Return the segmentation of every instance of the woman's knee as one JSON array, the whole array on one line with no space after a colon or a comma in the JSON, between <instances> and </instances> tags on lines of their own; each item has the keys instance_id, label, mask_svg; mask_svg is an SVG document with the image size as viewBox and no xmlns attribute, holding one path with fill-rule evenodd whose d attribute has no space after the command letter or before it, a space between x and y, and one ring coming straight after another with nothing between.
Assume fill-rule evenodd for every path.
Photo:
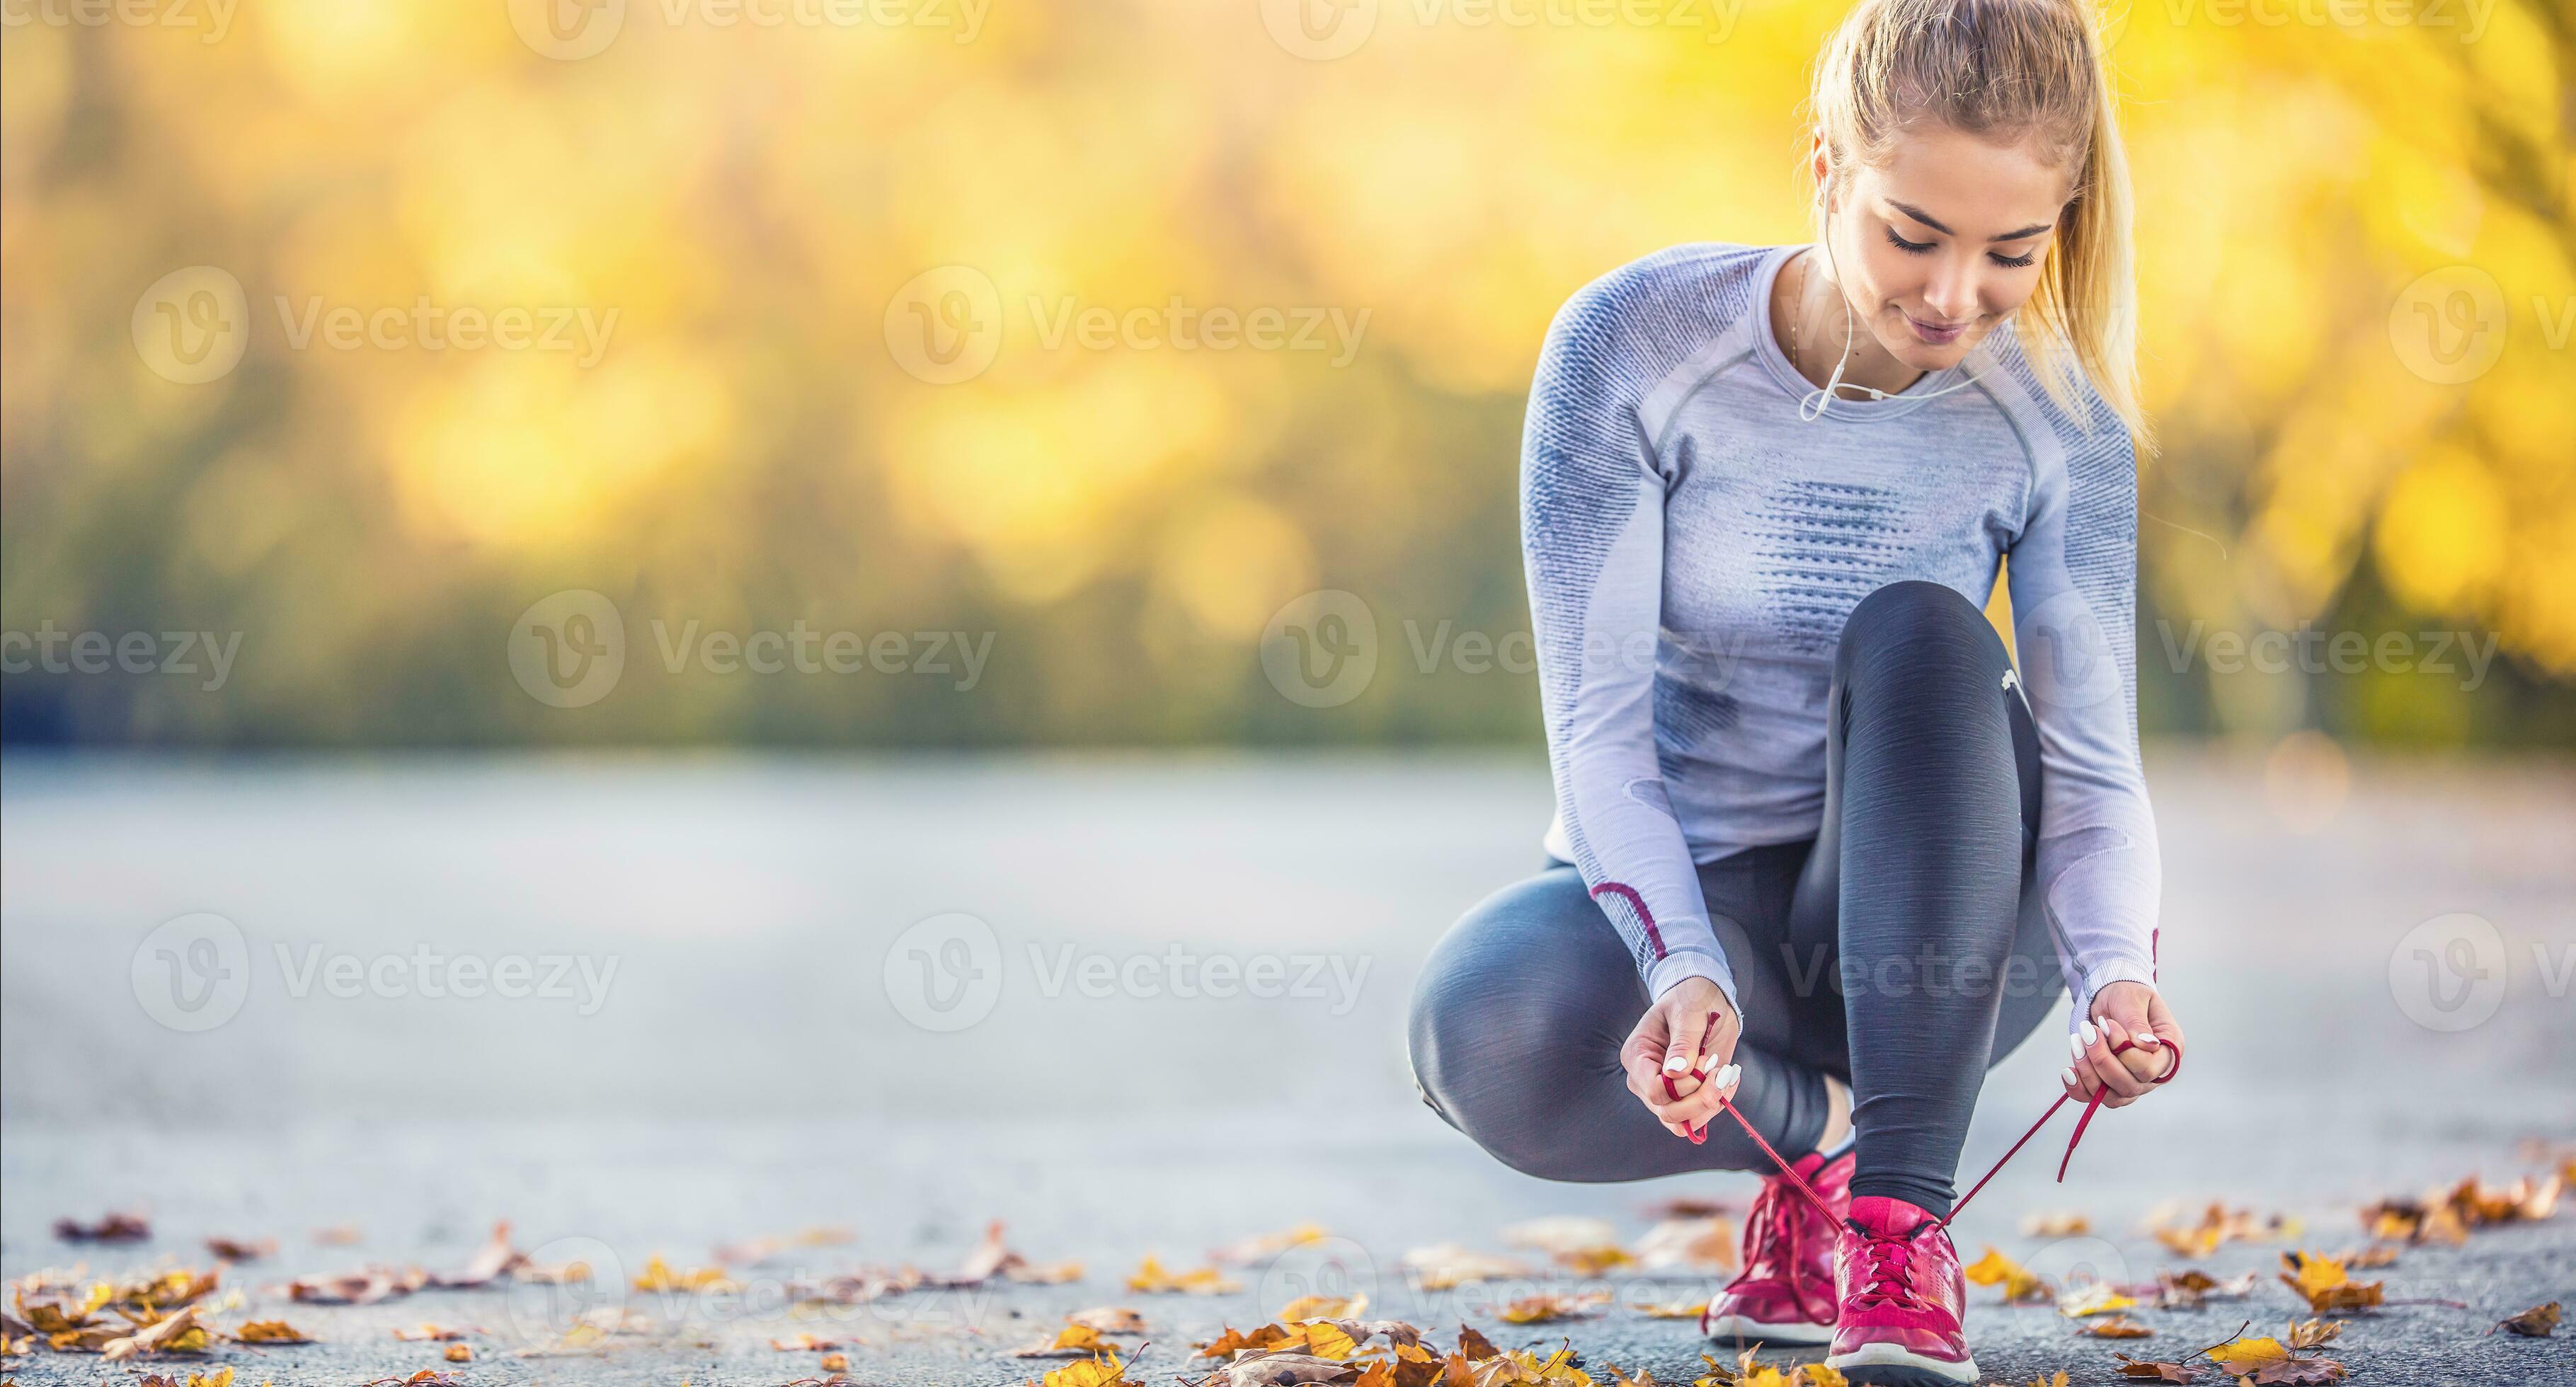
<instances>
[{"instance_id":1,"label":"woman's knee","mask_svg":"<svg viewBox=\"0 0 2576 1387\"><path fill-rule=\"evenodd\" d=\"M1835 679L1858 697L1881 691L1892 701L1919 708L1935 701L1945 691L1982 694L1998 687L2010 660L1999 635L1981 609L1947 585L1922 580L1904 580L1880 586L1862 599L1846 621L1836 653Z\"/></svg>"},{"instance_id":2,"label":"woman's knee","mask_svg":"<svg viewBox=\"0 0 2576 1387\"><path fill-rule=\"evenodd\" d=\"M1562 1096L1569 1084L1600 1080L1600 1065L1617 1066L1617 1045L1645 1003L1623 947L1571 869L1558 869L1506 888L1467 912L1436 945L1413 991L1407 1038L1414 1074L1427 1100L1447 1119L1478 1138L1527 1126L1524 1114L1492 1111L1525 1095Z\"/></svg>"}]
</instances>

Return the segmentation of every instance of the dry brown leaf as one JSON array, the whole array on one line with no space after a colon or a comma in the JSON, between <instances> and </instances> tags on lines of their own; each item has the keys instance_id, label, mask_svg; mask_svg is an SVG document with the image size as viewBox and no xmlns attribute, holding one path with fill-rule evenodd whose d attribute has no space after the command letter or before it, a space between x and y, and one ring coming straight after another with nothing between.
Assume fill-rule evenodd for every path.
<instances>
[{"instance_id":1,"label":"dry brown leaf","mask_svg":"<svg viewBox=\"0 0 2576 1387\"><path fill-rule=\"evenodd\" d=\"M2320 1387L2339 1382L2348 1375L2348 1370L2340 1362L2319 1358L2294 1358L2265 1366L2246 1376L2245 1380L2262 1387Z\"/></svg>"},{"instance_id":2,"label":"dry brown leaf","mask_svg":"<svg viewBox=\"0 0 2576 1387\"><path fill-rule=\"evenodd\" d=\"M823 1355L819 1360L818 1365L823 1371L838 1375L846 1371L850 1362L844 1353L831 1352Z\"/></svg>"},{"instance_id":3,"label":"dry brown leaf","mask_svg":"<svg viewBox=\"0 0 2576 1387\"><path fill-rule=\"evenodd\" d=\"M1472 1363L1497 1356L1499 1351L1491 1341L1471 1326L1461 1323L1457 1351Z\"/></svg>"},{"instance_id":4,"label":"dry brown leaf","mask_svg":"<svg viewBox=\"0 0 2576 1387\"><path fill-rule=\"evenodd\" d=\"M2498 1322L2497 1327L2517 1336L2528 1337L2551 1337L2561 1318L2561 1302L2553 1301L2535 1306Z\"/></svg>"},{"instance_id":5,"label":"dry brown leaf","mask_svg":"<svg viewBox=\"0 0 2576 1387\"><path fill-rule=\"evenodd\" d=\"M473 1357L473 1350L469 1345L462 1343L451 1343L444 1351L444 1358L451 1362L470 1362Z\"/></svg>"},{"instance_id":6,"label":"dry brown leaf","mask_svg":"<svg viewBox=\"0 0 2576 1387\"><path fill-rule=\"evenodd\" d=\"M1505 1229L1502 1236L1507 1245L1537 1249L1551 1254L1617 1244L1616 1230L1608 1221L1596 1217L1561 1215L1523 1221Z\"/></svg>"},{"instance_id":7,"label":"dry brown leaf","mask_svg":"<svg viewBox=\"0 0 2576 1387\"><path fill-rule=\"evenodd\" d=\"M58 1239L70 1242L99 1242L114 1243L146 1240L151 1236L150 1224L141 1215L113 1210L89 1225L67 1217L56 1220L52 1230Z\"/></svg>"},{"instance_id":8,"label":"dry brown leaf","mask_svg":"<svg viewBox=\"0 0 2576 1387\"><path fill-rule=\"evenodd\" d=\"M1074 1311L1066 1317L1069 1323L1086 1326L1105 1334L1143 1334L1146 1327L1144 1318L1138 1310L1125 1307L1102 1306Z\"/></svg>"},{"instance_id":9,"label":"dry brown leaf","mask_svg":"<svg viewBox=\"0 0 2576 1387\"><path fill-rule=\"evenodd\" d=\"M2122 1314L2117 1314L2082 1328L2077 1332L2085 1336L2108 1339L2130 1339L2152 1337L2154 1330L2145 1324Z\"/></svg>"},{"instance_id":10,"label":"dry brown leaf","mask_svg":"<svg viewBox=\"0 0 2576 1387\"><path fill-rule=\"evenodd\" d=\"M238 1240L222 1237L210 1237L204 1241L209 1254L222 1261L238 1263L254 1261L275 1253L277 1246L275 1239L251 1241Z\"/></svg>"},{"instance_id":11,"label":"dry brown leaf","mask_svg":"<svg viewBox=\"0 0 2576 1387\"><path fill-rule=\"evenodd\" d=\"M1706 1269L1731 1269L1737 1264L1738 1233L1732 1221L1719 1215L1696 1218L1667 1219L1655 1225L1639 1240L1634 1255L1639 1266L1647 1271L1679 1268Z\"/></svg>"},{"instance_id":12,"label":"dry brown leaf","mask_svg":"<svg viewBox=\"0 0 2576 1387\"><path fill-rule=\"evenodd\" d=\"M302 1277L289 1282L288 1290L291 1300L316 1304L369 1304L389 1298L410 1294L426 1284L426 1275L417 1268L398 1269L370 1267L334 1276Z\"/></svg>"},{"instance_id":13,"label":"dry brown leaf","mask_svg":"<svg viewBox=\"0 0 2576 1387\"><path fill-rule=\"evenodd\" d=\"M1526 1325L1593 1317L1611 1298L1607 1293L1580 1295L1561 1293L1541 1293L1513 1300L1495 1311L1497 1317L1508 1323Z\"/></svg>"},{"instance_id":14,"label":"dry brown leaf","mask_svg":"<svg viewBox=\"0 0 2576 1387\"><path fill-rule=\"evenodd\" d=\"M2134 1298L2120 1293L2116 1287L2106 1283L2092 1284L2071 1288L2056 1298L2056 1308L2061 1315L2071 1318L2081 1318L2109 1314L2137 1307L2138 1302Z\"/></svg>"},{"instance_id":15,"label":"dry brown leaf","mask_svg":"<svg viewBox=\"0 0 2576 1387\"><path fill-rule=\"evenodd\" d=\"M186 1306L170 1314L137 1327L131 1334L108 1341L100 1347L102 1358L115 1360L146 1352L204 1352L209 1345L209 1336L196 1319L198 1307Z\"/></svg>"},{"instance_id":16,"label":"dry brown leaf","mask_svg":"<svg viewBox=\"0 0 2576 1387\"><path fill-rule=\"evenodd\" d=\"M461 1340L469 1331L463 1329L444 1326L429 1322L424 1322L414 1326L392 1330L393 1337L400 1341L428 1342Z\"/></svg>"},{"instance_id":17,"label":"dry brown leaf","mask_svg":"<svg viewBox=\"0 0 2576 1387\"><path fill-rule=\"evenodd\" d=\"M2198 1367L2177 1363L2133 1359L2122 1353L2119 1372L2123 1379L2171 1384L2187 1384L2195 1381L2200 1371Z\"/></svg>"},{"instance_id":18,"label":"dry brown leaf","mask_svg":"<svg viewBox=\"0 0 2576 1387\"><path fill-rule=\"evenodd\" d=\"M452 1276L431 1276L430 1285L447 1288L472 1288L484 1286L524 1263L527 1259L512 1248L509 1235L511 1225L505 1220L497 1223L488 1240L464 1269Z\"/></svg>"},{"instance_id":19,"label":"dry brown leaf","mask_svg":"<svg viewBox=\"0 0 2576 1387\"><path fill-rule=\"evenodd\" d=\"M2316 1349L2336 1339L2345 1326L2343 1321L2311 1320L2295 1321L2291 1324L2287 1341L2289 1347L2296 1352Z\"/></svg>"},{"instance_id":20,"label":"dry brown leaf","mask_svg":"<svg viewBox=\"0 0 2576 1387\"><path fill-rule=\"evenodd\" d=\"M307 1344L315 1341L283 1320L245 1321L232 1336L237 1342L285 1345Z\"/></svg>"}]
</instances>

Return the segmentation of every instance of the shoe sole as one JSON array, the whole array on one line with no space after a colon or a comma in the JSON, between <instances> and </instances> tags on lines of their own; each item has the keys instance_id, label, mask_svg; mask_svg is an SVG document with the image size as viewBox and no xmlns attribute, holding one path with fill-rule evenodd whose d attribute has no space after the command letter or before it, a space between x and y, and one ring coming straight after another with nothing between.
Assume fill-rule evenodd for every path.
<instances>
[{"instance_id":1,"label":"shoe sole","mask_svg":"<svg viewBox=\"0 0 2576 1387\"><path fill-rule=\"evenodd\" d=\"M1845 1354L1828 1355L1825 1365L1843 1374L1849 1382L1874 1387L1953 1387L1975 1383L1980 1374L1972 1357L1955 1362L1917 1354L1894 1344L1874 1343Z\"/></svg>"},{"instance_id":2,"label":"shoe sole","mask_svg":"<svg viewBox=\"0 0 2576 1387\"><path fill-rule=\"evenodd\" d=\"M1829 1345L1835 1332L1834 1325L1802 1322L1772 1324L1734 1315L1720 1315L1710 1319L1708 1333L1712 1339L1729 1339L1744 1343L1763 1343L1776 1347Z\"/></svg>"}]
</instances>

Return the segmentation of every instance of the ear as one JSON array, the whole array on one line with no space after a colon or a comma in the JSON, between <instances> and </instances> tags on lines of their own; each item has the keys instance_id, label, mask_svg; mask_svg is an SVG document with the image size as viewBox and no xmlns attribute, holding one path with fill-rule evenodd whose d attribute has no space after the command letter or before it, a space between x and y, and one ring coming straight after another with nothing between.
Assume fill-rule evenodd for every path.
<instances>
[{"instance_id":1,"label":"ear","mask_svg":"<svg viewBox=\"0 0 2576 1387\"><path fill-rule=\"evenodd\" d=\"M1829 198L1831 190L1830 183L1832 170L1829 146L1820 128L1810 127L1810 172L1819 199Z\"/></svg>"}]
</instances>

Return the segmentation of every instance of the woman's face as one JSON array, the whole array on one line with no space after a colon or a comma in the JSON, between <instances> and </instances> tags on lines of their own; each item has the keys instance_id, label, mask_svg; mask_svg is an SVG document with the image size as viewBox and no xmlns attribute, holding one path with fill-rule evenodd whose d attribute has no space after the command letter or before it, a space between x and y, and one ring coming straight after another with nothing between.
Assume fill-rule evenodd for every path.
<instances>
[{"instance_id":1,"label":"woman's face","mask_svg":"<svg viewBox=\"0 0 2576 1387\"><path fill-rule=\"evenodd\" d=\"M2068 175L2029 144L1998 146L1946 127L1931 127L1906 136L1883 168L1845 168L1827 186L1828 232L1836 268L1853 311L1887 352L1909 367L1929 372L1951 366L2024 304L2039 286L2044 258L2070 190Z\"/></svg>"}]
</instances>

